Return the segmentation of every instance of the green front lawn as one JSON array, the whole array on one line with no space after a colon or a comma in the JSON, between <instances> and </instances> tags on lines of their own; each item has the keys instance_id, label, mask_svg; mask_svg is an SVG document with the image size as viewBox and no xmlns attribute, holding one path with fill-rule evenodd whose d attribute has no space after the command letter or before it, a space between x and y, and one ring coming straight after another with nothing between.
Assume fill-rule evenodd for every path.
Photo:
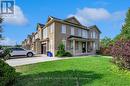
<instances>
[{"instance_id":1,"label":"green front lawn","mask_svg":"<svg viewBox=\"0 0 130 86\"><path fill-rule=\"evenodd\" d=\"M111 59L109 58L104 58L104 56L88 56L90 57L82 58L75 58L63 60L46 62L29 65L22 66L18 67L16 67L17 71L21 73L21 76L17 79L15 85L13 86L130 86L130 72L126 71L119 70L115 65L110 62Z\"/></svg>"}]
</instances>

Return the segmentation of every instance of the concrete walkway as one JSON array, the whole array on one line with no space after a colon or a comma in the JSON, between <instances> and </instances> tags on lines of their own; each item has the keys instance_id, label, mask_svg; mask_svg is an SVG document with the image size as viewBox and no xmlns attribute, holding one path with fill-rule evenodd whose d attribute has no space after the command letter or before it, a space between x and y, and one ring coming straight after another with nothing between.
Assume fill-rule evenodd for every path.
<instances>
[{"instance_id":1,"label":"concrete walkway","mask_svg":"<svg viewBox=\"0 0 130 86\"><path fill-rule=\"evenodd\" d=\"M41 56L37 57L26 57L22 58L24 57L20 58L20 57L16 59L17 58L13 59L10 59L6 61L10 66L19 66L23 65L36 63L41 62L43 62L50 61L63 59L64 58L50 57L44 56Z\"/></svg>"}]
</instances>

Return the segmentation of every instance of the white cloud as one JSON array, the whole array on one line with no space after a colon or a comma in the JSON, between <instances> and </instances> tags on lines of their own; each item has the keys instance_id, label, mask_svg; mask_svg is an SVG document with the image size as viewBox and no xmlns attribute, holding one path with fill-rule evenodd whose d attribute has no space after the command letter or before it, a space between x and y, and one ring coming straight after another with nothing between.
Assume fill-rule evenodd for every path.
<instances>
[{"instance_id":1,"label":"white cloud","mask_svg":"<svg viewBox=\"0 0 130 86\"><path fill-rule=\"evenodd\" d=\"M78 9L76 13L75 14L71 14L67 17L74 16L84 25L89 25L93 23L95 21L99 21L108 20L106 21L111 20L119 20L123 17L124 17L125 12L123 11L119 11L111 13L105 9L103 8L85 8L81 9Z\"/></svg>"},{"instance_id":2,"label":"white cloud","mask_svg":"<svg viewBox=\"0 0 130 86\"><path fill-rule=\"evenodd\" d=\"M16 45L16 41L9 38L5 38L4 40L0 40L0 45L5 45L5 46L9 45L14 46L12 45Z\"/></svg>"},{"instance_id":3,"label":"white cloud","mask_svg":"<svg viewBox=\"0 0 130 86\"><path fill-rule=\"evenodd\" d=\"M9 14L7 15L3 15L3 16L5 20L4 19L5 23L17 25L23 25L27 24L28 21L23 12L19 6L15 5L14 8L14 14L13 15Z\"/></svg>"}]
</instances>

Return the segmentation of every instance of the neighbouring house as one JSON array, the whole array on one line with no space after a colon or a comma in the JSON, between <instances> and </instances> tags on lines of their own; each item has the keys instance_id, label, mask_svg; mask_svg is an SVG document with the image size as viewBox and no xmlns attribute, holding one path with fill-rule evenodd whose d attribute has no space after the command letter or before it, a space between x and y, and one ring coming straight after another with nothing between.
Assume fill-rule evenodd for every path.
<instances>
[{"instance_id":1,"label":"neighbouring house","mask_svg":"<svg viewBox=\"0 0 130 86\"><path fill-rule=\"evenodd\" d=\"M63 19L56 18L51 16L49 16L45 25L43 24L38 23L37 26L36 30L38 30L34 33L33 33L26 38L22 43L23 47L25 48L34 50L36 53L41 54L46 54L48 50L49 51L53 53L53 55L54 57L58 49L59 44L62 43L65 45L65 50L69 52L74 55L81 55L92 54L96 53L96 50L99 50L99 46L100 34L101 32L96 25L95 25L88 27L81 24L75 17L71 17L63 20Z\"/></svg>"}]
</instances>

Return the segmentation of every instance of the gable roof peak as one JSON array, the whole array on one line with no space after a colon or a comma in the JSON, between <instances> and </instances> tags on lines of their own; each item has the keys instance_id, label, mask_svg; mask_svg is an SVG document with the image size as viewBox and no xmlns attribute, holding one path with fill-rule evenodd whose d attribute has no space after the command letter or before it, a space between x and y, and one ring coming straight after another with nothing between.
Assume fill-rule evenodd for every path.
<instances>
[{"instance_id":1,"label":"gable roof peak","mask_svg":"<svg viewBox=\"0 0 130 86\"><path fill-rule=\"evenodd\" d=\"M89 26L88 29L95 29L93 28L97 29L101 34L101 32L97 26L95 25L91 25L93 26Z\"/></svg>"},{"instance_id":2,"label":"gable roof peak","mask_svg":"<svg viewBox=\"0 0 130 86\"><path fill-rule=\"evenodd\" d=\"M70 17L64 20L70 22L77 24L82 25L75 16L71 16L73 17Z\"/></svg>"}]
</instances>

